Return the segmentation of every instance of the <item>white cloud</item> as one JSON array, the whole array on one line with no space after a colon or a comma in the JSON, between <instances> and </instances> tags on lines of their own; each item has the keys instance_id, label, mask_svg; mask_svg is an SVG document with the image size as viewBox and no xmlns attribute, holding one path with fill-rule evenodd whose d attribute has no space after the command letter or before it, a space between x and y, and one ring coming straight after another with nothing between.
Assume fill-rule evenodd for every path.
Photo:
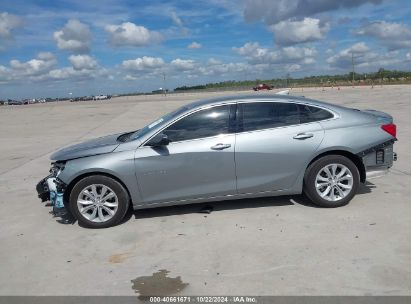
<instances>
[{"instance_id":1,"label":"white cloud","mask_svg":"<svg viewBox=\"0 0 411 304\"><path fill-rule=\"evenodd\" d=\"M249 42L238 48L233 47L233 50L239 54L245 57L249 63L254 64L283 64L290 63L307 64L311 64L315 62L315 56L317 55L317 51L313 48L305 47L295 47L293 46L276 49L275 50L261 47L257 42Z\"/></svg>"},{"instance_id":2,"label":"white cloud","mask_svg":"<svg viewBox=\"0 0 411 304\"><path fill-rule=\"evenodd\" d=\"M244 12L244 16L247 21L255 21L264 20L269 25L275 24L288 19L295 18L302 19L300 18L313 16L319 13L337 10L343 8L352 8L360 6L366 3L380 4L383 0L274 0L246 0Z\"/></svg>"},{"instance_id":3,"label":"white cloud","mask_svg":"<svg viewBox=\"0 0 411 304\"><path fill-rule=\"evenodd\" d=\"M15 78L20 78L24 77L37 76L45 73L49 71L52 67L56 65L57 61L52 53L44 52L38 54L37 58L33 59L23 62L14 59L10 61L10 65L13 74Z\"/></svg>"},{"instance_id":4,"label":"white cloud","mask_svg":"<svg viewBox=\"0 0 411 304\"><path fill-rule=\"evenodd\" d=\"M90 56L88 55L70 55L69 60L75 70L94 70L98 68L98 64L96 60Z\"/></svg>"},{"instance_id":5,"label":"white cloud","mask_svg":"<svg viewBox=\"0 0 411 304\"><path fill-rule=\"evenodd\" d=\"M194 60L184 59L177 58L167 63L160 57L153 57L143 56L145 57L138 58L131 60L126 60L122 62L121 66L128 74L123 78L126 80L134 80L141 77L148 78L155 76L162 75L162 73L166 73L170 77L183 73L187 76L192 71L198 68L198 64Z\"/></svg>"},{"instance_id":6,"label":"white cloud","mask_svg":"<svg viewBox=\"0 0 411 304\"><path fill-rule=\"evenodd\" d=\"M238 48L233 46L233 50L240 55L244 56L248 62L253 63L272 63L280 61L280 55L278 51L268 50L270 49L260 47L259 43L255 42L249 42Z\"/></svg>"},{"instance_id":7,"label":"white cloud","mask_svg":"<svg viewBox=\"0 0 411 304\"><path fill-rule=\"evenodd\" d=\"M0 84L3 83L5 83L11 80L12 78L11 72L10 69L2 65L0 65Z\"/></svg>"},{"instance_id":8,"label":"white cloud","mask_svg":"<svg viewBox=\"0 0 411 304\"><path fill-rule=\"evenodd\" d=\"M332 67L343 69L350 69L352 65L352 59L354 58L355 67L358 69L371 68L375 69L381 67L387 67L399 64L402 61L399 57L399 51L394 51L383 53L384 54L373 52L364 42L360 42L355 44L348 48L342 50L336 54L332 56L327 59L327 63Z\"/></svg>"},{"instance_id":9,"label":"white cloud","mask_svg":"<svg viewBox=\"0 0 411 304\"><path fill-rule=\"evenodd\" d=\"M69 80L74 81L84 81L104 76L108 76L106 69L92 70L87 69L77 70L72 67L63 67L63 68L51 70L50 72L35 80L42 81L65 81Z\"/></svg>"},{"instance_id":10,"label":"white cloud","mask_svg":"<svg viewBox=\"0 0 411 304\"><path fill-rule=\"evenodd\" d=\"M109 25L104 28L109 35L109 41L111 45L118 46L136 46L138 47L160 42L164 38L159 32L155 31L151 31L144 27L145 26L140 26L130 22L126 22L119 25Z\"/></svg>"},{"instance_id":11,"label":"white cloud","mask_svg":"<svg viewBox=\"0 0 411 304\"><path fill-rule=\"evenodd\" d=\"M37 58L43 60L43 61L47 61L52 62L56 60L55 55L53 53L49 52L40 52L39 54L38 52Z\"/></svg>"},{"instance_id":12,"label":"white cloud","mask_svg":"<svg viewBox=\"0 0 411 304\"><path fill-rule=\"evenodd\" d=\"M291 20L282 21L276 24L271 26L270 29L274 32L275 36L275 40L278 45L291 45L301 43L309 42L318 40L323 39L325 35L329 30L329 26L327 23L321 24L320 19L310 18L305 18L300 21L289 21Z\"/></svg>"},{"instance_id":13,"label":"white cloud","mask_svg":"<svg viewBox=\"0 0 411 304\"><path fill-rule=\"evenodd\" d=\"M243 45L243 46L236 48L238 47L233 47L233 50L238 53L238 54L248 56L246 55L251 55L258 52L259 53L264 51L260 48L260 47L258 42L248 42ZM255 55L257 55L256 53Z\"/></svg>"},{"instance_id":14,"label":"white cloud","mask_svg":"<svg viewBox=\"0 0 411 304\"><path fill-rule=\"evenodd\" d=\"M331 48L327 48L329 49L326 49L325 53L328 55L329 55L333 54L334 50Z\"/></svg>"},{"instance_id":15,"label":"white cloud","mask_svg":"<svg viewBox=\"0 0 411 304\"><path fill-rule=\"evenodd\" d=\"M317 51L313 48L305 47L286 47L282 49L281 49L280 53L283 61L284 60L287 62L293 62L293 61L302 63L307 64L311 64L315 62L315 61L314 57L317 55Z\"/></svg>"},{"instance_id":16,"label":"white cloud","mask_svg":"<svg viewBox=\"0 0 411 304\"><path fill-rule=\"evenodd\" d=\"M257 65L251 66L247 63L223 63L215 59L211 58L204 64L194 61L196 60L178 58L166 63L160 58L145 57L132 60L123 61L122 67L127 73L123 79L133 81L142 78L160 77L164 72L168 78L181 79L189 79L201 76L222 76L233 75L247 71L258 71ZM154 64L156 62L159 64Z\"/></svg>"},{"instance_id":17,"label":"white cloud","mask_svg":"<svg viewBox=\"0 0 411 304\"><path fill-rule=\"evenodd\" d=\"M2 51L6 50L9 45L14 38L13 36L13 32L14 30L23 26L23 19L20 17L16 15L10 14L6 12L2 12L4 13L0 13L0 51Z\"/></svg>"},{"instance_id":18,"label":"white cloud","mask_svg":"<svg viewBox=\"0 0 411 304\"><path fill-rule=\"evenodd\" d=\"M200 66L198 69L198 73L205 76L223 76L241 74L247 72L249 72L253 70L256 71L257 66L253 66L253 67L246 63L223 63L219 62L211 65L205 66Z\"/></svg>"},{"instance_id":19,"label":"white cloud","mask_svg":"<svg viewBox=\"0 0 411 304\"><path fill-rule=\"evenodd\" d=\"M363 42L360 42L353 45L349 48L342 52L349 53L359 54L367 52L370 50L368 46Z\"/></svg>"},{"instance_id":20,"label":"white cloud","mask_svg":"<svg viewBox=\"0 0 411 304\"><path fill-rule=\"evenodd\" d=\"M165 63L163 59L158 57L153 57L143 56L142 58L138 58L131 60L126 60L122 62L122 67L127 70L130 71L152 71L159 68L163 67Z\"/></svg>"},{"instance_id":21,"label":"white cloud","mask_svg":"<svg viewBox=\"0 0 411 304\"><path fill-rule=\"evenodd\" d=\"M58 48L74 52L79 53L89 52L90 48L91 36L91 32L89 26L74 19L70 19L60 31L55 31L53 37L57 44Z\"/></svg>"},{"instance_id":22,"label":"white cloud","mask_svg":"<svg viewBox=\"0 0 411 304\"><path fill-rule=\"evenodd\" d=\"M193 41L195 42L190 43L187 47L190 49L197 49L202 48L202 45L200 43Z\"/></svg>"},{"instance_id":23,"label":"white cloud","mask_svg":"<svg viewBox=\"0 0 411 304\"><path fill-rule=\"evenodd\" d=\"M109 76L107 70L98 66L96 60L87 55L73 55L68 58L72 65L71 67L56 68L57 61L54 55L48 52L41 52L33 59L24 62L14 59L10 61L10 67L0 66L0 82L19 82L23 81L36 82L59 81L83 81L99 77L105 77Z\"/></svg>"},{"instance_id":24,"label":"white cloud","mask_svg":"<svg viewBox=\"0 0 411 304\"><path fill-rule=\"evenodd\" d=\"M134 81L138 79L139 78L128 74L122 79L129 81Z\"/></svg>"},{"instance_id":25,"label":"white cloud","mask_svg":"<svg viewBox=\"0 0 411 304\"><path fill-rule=\"evenodd\" d=\"M7 39L13 38L12 37L12 31L15 29L23 26L23 19L20 17L16 15L10 14L6 12L2 12L1 14L0 12L0 38Z\"/></svg>"},{"instance_id":26,"label":"white cloud","mask_svg":"<svg viewBox=\"0 0 411 304\"><path fill-rule=\"evenodd\" d=\"M364 35L373 37L379 40L381 44L387 46L390 50L394 50L404 48L411 48L411 28L409 25L397 23L391 23L384 21L379 21L366 24L360 27L360 28L354 32L359 35Z\"/></svg>"},{"instance_id":27,"label":"white cloud","mask_svg":"<svg viewBox=\"0 0 411 304\"><path fill-rule=\"evenodd\" d=\"M182 21L177 15L175 12L172 12L171 14L171 18L176 25L180 27L184 26L183 25L183 22Z\"/></svg>"},{"instance_id":28,"label":"white cloud","mask_svg":"<svg viewBox=\"0 0 411 304\"><path fill-rule=\"evenodd\" d=\"M221 64L221 61L218 60L214 58L209 58L208 63L208 65L216 65Z\"/></svg>"},{"instance_id":29,"label":"white cloud","mask_svg":"<svg viewBox=\"0 0 411 304\"><path fill-rule=\"evenodd\" d=\"M300 70L301 70L301 65L297 64L289 64L291 65L287 65L285 68L286 71L289 72L296 72Z\"/></svg>"},{"instance_id":30,"label":"white cloud","mask_svg":"<svg viewBox=\"0 0 411 304\"><path fill-rule=\"evenodd\" d=\"M172 60L170 64L173 69L180 71L185 71L194 69L196 65L196 62L193 60L185 60L178 58L173 60Z\"/></svg>"},{"instance_id":31,"label":"white cloud","mask_svg":"<svg viewBox=\"0 0 411 304\"><path fill-rule=\"evenodd\" d=\"M360 42L355 44L348 48L342 50L336 54L332 56L327 59L327 63L328 63L332 66L344 68L350 66L352 63L352 57L354 56L356 60L357 63L364 62L366 61L368 57L364 56L368 53L370 53L370 49L364 42Z\"/></svg>"},{"instance_id":32,"label":"white cloud","mask_svg":"<svg viewBox=\"0 0 411 304\"><path fill-rule=\"evenodd\" d=\"M200 66L193 60L176 58L167 64L162 58L158 57L153 57L143 56L143 57L130 60L126 60L122 62L121 66L128 74L123 78L126 80L134 80L141 77L148 78L160 75L164 73L171 77L175 75L180 75L180 73L184 73L186 76L190 74L190 72L195 70Z\"/></svg>"}]
</instances>

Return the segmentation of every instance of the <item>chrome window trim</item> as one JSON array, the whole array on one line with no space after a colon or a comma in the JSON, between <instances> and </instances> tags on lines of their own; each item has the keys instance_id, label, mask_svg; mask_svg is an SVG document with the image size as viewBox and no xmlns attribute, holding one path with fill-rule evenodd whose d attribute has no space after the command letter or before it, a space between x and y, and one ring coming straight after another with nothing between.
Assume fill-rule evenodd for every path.
<instances>
[{"instance_id":1,"label":"chrome window trim","mask_svg":"<svg viewBox=\"0 0 411 304\"><path fill-rule=\"evenodd\" d=\"M271 103L292 103L301 105L305 105L318 108L325 110L334 116L330 118L313 122L296 124L256 130L250 131L243 131L232 133L222 134L215 136L204 137L186 140L175 142L169 144L187 142L196 140L216 138L222 135L240 134L263 131L267 130L271 130L301 125L305 125L323 122L339 119L340 115L334 111L326 107L318 105L314 105L306 102L302 102L290 100L278 100L254 99L252 100L236 100L226 101L216 104L206 105L194 108L171 121L166 125L164 126L143 142L142 142L138 148L147 147L146 144L154 137L168 127L173 124L186 117L199 111L221 106L237 104L254 103L264 102Z\"/></svg>"}]
</instances>

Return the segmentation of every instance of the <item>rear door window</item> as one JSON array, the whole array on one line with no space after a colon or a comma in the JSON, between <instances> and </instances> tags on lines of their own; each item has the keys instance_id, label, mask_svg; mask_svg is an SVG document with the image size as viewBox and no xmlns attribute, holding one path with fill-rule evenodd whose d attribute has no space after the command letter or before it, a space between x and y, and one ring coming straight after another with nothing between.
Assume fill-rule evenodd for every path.
<instances>
[{"instance_id":1,"label":"rear door window","mask_svg":"<svg viewBox=\"0 0 411 304\"><path fill-rule=\"evenodd\" d=\"M299 110L298 105L294 103L266 102L251 103L242 103L242 131L251 131L272 128L285 126L298 124L300 123Z\"/></svg>"},{"instance_id":2,"label":"rear door window","mask_svg":"<svg viewBox=\"0 0 411 304\"><path fill-rule=\"evenodd\" d=\"M334 115L328 111L317 107L294 103L276 102L254 102L250 103L242 103L241 106L240 114L242 118L242 126L240 126L239 131L250 131L266 129L294 125L319 121L332 118Z\"/></svg>"}]
</instances>

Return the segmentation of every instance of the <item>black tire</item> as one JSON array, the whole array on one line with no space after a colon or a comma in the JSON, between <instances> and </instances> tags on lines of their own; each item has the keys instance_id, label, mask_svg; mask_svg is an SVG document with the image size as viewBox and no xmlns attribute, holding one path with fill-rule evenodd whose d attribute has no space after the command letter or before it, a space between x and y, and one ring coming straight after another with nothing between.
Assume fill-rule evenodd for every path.
<instances>
[{"instance_id":1,"label":"black tire","mask_svg":"<svg viewBox=\"0 0 411 304\"><path fill-rule=\"evenodd\" d=\"M313 204L323 207L331 208L343 206L349 203L351 199L355 196L358 190L360 179L359 171L357 167L351 160L346 157L339 155L328 155L318 159L311 164L310 164L305 173L303 191L306 196L310 199ZM326 166L332 164L340 164L346 167L351 171L353 180L352 185L351 191L345 196L336 201L332 201L322 198L316 189L316 178L318 173Z\"/></svg>"},{"instance_id":2,"label":"black tire","mask_svg":"<svg viewBox=\"0 0 411 304\"><path fill-rule=\"evenodd\" d=\"M82 179L75 184L70 194L69 203L69 207L70 211L82 226L89 228L105 228L117 225L121 222L127 212L129 204L130 199L128 193L121 183L112 178L102 175L91 175L93 176L88 176ZM106 221L102 222L97 222L91 221L86 218L81 214L79 209L77 205L77 200L81 192L87 187L94 184L103 185L108 187L114 192L117 197L118 202L118 206L116 211L112 217Z\"/></svg>"}]
</instances>

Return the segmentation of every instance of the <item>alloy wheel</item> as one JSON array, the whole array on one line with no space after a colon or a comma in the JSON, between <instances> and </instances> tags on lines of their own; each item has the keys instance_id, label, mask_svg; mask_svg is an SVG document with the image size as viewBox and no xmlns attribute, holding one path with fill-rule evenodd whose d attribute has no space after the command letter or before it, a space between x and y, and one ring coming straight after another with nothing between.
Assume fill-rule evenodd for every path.
<instances>
[{"instance_id":1,"label":"alloy wheel","mask_svg":"<svg viewBox=\"0 0 411 304\"><path fill-rule=\"evenodd\" d=\"M354 179L352 173L349 168L342 164L332 163L334 164L329 164L322 168L318 173L315 180L315 186L316 190L320 197L328 201L335 202L340 200L347 196L352 191Z\"/></svg>"},{"instance_id":2,"label":"alloy wheel","mask_svg":"<svg viewBox=\"0 0 411 304\"><path fill-rule=\"evenodd\" d=\"M116 194L110 187L100 184L91 184L83 189L80 193L77 199L77 207L81 215L88 220L94 222L105 222L111 219L116 213L118 209L118 198Z\"/></svg>"}]
</instances>

